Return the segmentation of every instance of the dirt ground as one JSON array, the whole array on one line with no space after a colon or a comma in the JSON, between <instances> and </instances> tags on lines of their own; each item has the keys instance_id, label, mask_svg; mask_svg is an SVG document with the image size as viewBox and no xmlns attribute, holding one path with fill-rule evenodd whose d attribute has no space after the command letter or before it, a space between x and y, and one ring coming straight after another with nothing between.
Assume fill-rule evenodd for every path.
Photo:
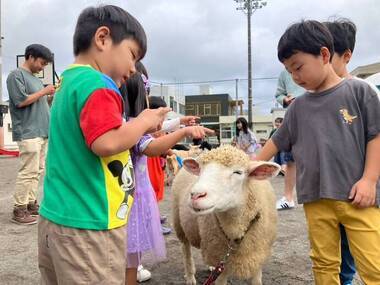
<instances>
[{"instance_id":1,"label":"dirt ground","mask_svg":"<svg viewBox=\"0 0 380 285\"><path fill-rule=\"evenodd\" d=\"M37 226L20 226L10 222L10 215L12 208L12 197L18 164L18 158L8 158L0 156L0 222L1 226L0 241L1 246L0 263L0 284L7 285L30 285L39 284L39 274L37 260ZM289 285L295 285L314 284L311 272L311 263L308 256L309 244L308 244L304 214L301 205L295 209L279 212L278 236L274 248L272 256L263 270L263 284L270 285L274 284ZM157 265L144 264L146 268L150 269L152 273L152 279L144 284L184 284L182 258L179 242L173 232L166 237L168 257L167 261ZM199 285L203 283L209 273L201 258L200 254L197 250L193 250L197 271L196 277ZM170 215L170 188L167 188L165 199L160 206L162 214ZM279 177L271 181L278 197L282 194L283 187L283 178ZM229 284L250 284L244 281L231 280ZM356 285L362 283L356 280Z\"/></svg>"}]
</instances>

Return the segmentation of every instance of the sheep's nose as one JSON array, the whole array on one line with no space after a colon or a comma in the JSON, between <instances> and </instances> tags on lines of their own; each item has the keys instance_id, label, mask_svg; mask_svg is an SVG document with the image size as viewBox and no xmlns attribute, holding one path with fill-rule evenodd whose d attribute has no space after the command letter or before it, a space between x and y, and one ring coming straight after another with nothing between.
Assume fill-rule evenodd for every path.
<instances>
[{"instance_id":1,"label":"sheep's nose","mask_svg":"<svg viewBox=\"0 0 380 285\"><path fill-rule=\"evenodd\" d=\"M204 193L191 193L191 198L193 201L197 200L201 198L203 198L207 196L207 192L202 192Z\"/></svg>"}]
</instances>

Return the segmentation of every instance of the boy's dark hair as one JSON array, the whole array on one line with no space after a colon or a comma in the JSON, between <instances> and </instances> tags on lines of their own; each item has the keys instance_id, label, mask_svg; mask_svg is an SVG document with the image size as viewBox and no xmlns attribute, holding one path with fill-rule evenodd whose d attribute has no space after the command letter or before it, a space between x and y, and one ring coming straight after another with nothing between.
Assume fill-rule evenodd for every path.
<instances>
[{"instance_id":1,"label":"boy's dark hair","mask_svg":"<svg viewBox=\"0 0 380 285\"><path fill-rule=\"evenodd\" d=\"M239 123L239 121L242 125L242 129L245 134L249 133L248 132L248 124L247 120L243 117L241 117L237 119L235 124L236 126L236 135L238 136L240 131L237 127L237 123Z\"/></svg>"},{"instance_id":2,"label":"boy's dark hair","mask_svg":"<svg viewBox=\"0 0 380 285\"><path fill-rule=\"evenodd\" d=\"M275 120L275 122L280 123L284 122L283 121L283 118L281 117L277 117Z\"/></svg>"},{"instance_id":3,"label":"boy's dark hair","mask_svg":"<svg viewBox=\"0 0 380 285\"><path fill-rule=\"evenodd\" d=\"M52 52L46 47L40 44L32 44L28 46L27 45L25 52L25 59L28 60L31 56L36 59L39 58L41 58L47 61L48 62L53 62L54 57L53 56Z\"/></svg>"},{"instance_id":4,"label":"boy's dark hair","mask_svg":"<svg viewBox=\"0 0 380 285\"><path fill-rule=\"evenodd\" d=\"M334 50L333 38L326 26L319 22L314 20L308 20L306 21L301 21L300 23L296 23L287 28L285 32L281 37L278 44L278 59L282 62L298 52L302 52L310 54L317 56L320 55L321 49L322 47L326 47L330 52L331 55L330 60L331 61Z\"/></svg>"},{"instance_id":5,"label":"boy's dark hair","mask_svg":"<svg viewBox=\"0 0 380 285\"><path fill-rule=\"evenodd\" d=\"M165 101L160 97L156 96L149 96L149 108L152 109L157 109L161 107L167 107L167 105Z\"/></svg>"},{"instance_id":6,"label":"boy's dark hair","mask_svg":"<svg viewBox=\"0 0 380 285\"><path fill-rule=\"evenodd\" d=\"M104 5L106 6L93 7L89 7L83 10L79 16L76 26L73 39L74 55L76 56L83 52L87 51L90 47L96 31L99 27L104 26L109 27L111 37L114 44L118 44L125 39L134 39L138 44L140 48L139 55L140 59L144 57L147 49L147 40L145 32L140 23L131 15L122 8L112 5Z\"/></svg>"},{"instance_id":7,"label":"boy's dark hair","mask_svg":"<svg viewBox=\"0 0 380 285\"><path fill-rule=\"evenodd\" d=\"M356 26L353 22L348 19L344 18L340 18L335 20L324 23L330 32L333 38L334 44L334 51L341 56L343 55L345 51L350 50L352 54L355 48L356 36L356 30L357 32Z\"/></svg>"}]
</instances>

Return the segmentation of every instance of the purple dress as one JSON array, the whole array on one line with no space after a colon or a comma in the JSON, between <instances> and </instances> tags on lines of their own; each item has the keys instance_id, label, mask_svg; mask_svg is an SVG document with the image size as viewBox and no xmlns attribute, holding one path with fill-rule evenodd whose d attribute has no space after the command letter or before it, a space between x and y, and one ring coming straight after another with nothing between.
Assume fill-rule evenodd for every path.
<instances>
[{"instance_id":1,"label":"purple dress","mask_svg":"<svg viewBox=\"0 0 380 285\"><path fill-rule=\"evenodd\" d=\"M153 138L145 134L134 148L132 152L132 160L134 168L136 185L134 196L134 202L130 214L127 227L127 268L136 268L145 260L149 260L149 263L162 261L166 259L166 251L165 240L161 231L160 216L158 206L154 192L150 182L147 165L147 157L142 153Z\"/></svg>"}]
</instances>

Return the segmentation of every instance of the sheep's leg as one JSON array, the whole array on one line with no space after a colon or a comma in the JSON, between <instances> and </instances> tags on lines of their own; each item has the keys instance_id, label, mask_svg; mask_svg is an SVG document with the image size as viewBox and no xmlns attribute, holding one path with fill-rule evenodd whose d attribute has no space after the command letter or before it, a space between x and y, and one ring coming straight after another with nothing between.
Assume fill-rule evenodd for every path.
<instances>
[{"instance_id":1,"label":"sheep's leg","mask_svg":"<svg viewBox=\"0 0 380 285\"><path fill-rule=\"evenodd\" d=\"M224 272L216 279L215 284L216 285L227 285L228 277L226 273L227 272Z\"/></svg>"},{"instance_id":2,"label":"sheep's leg","mask_svg":"<svg viewBox=\"0 0 380 285\"><path fill-rule=\"evenodd\" d=\"M262 271L260 268L252 278L251 281L251 285L262 285Z\"/></svg>"},{"instance_id":3,"label":"sheep's leg","mask_svg":"<svg viewBox=\"0 0 380 285\"><path fill-rule=\"evenodd\" d=\"M183 262L184 260L185 274L186 284L189 285L194 285L196 284L195 273L196 269L195 268L194 261L192 257L191 251L191 247L190 242L186 241L182 244Z\"/></svg>"}]
</instances>

